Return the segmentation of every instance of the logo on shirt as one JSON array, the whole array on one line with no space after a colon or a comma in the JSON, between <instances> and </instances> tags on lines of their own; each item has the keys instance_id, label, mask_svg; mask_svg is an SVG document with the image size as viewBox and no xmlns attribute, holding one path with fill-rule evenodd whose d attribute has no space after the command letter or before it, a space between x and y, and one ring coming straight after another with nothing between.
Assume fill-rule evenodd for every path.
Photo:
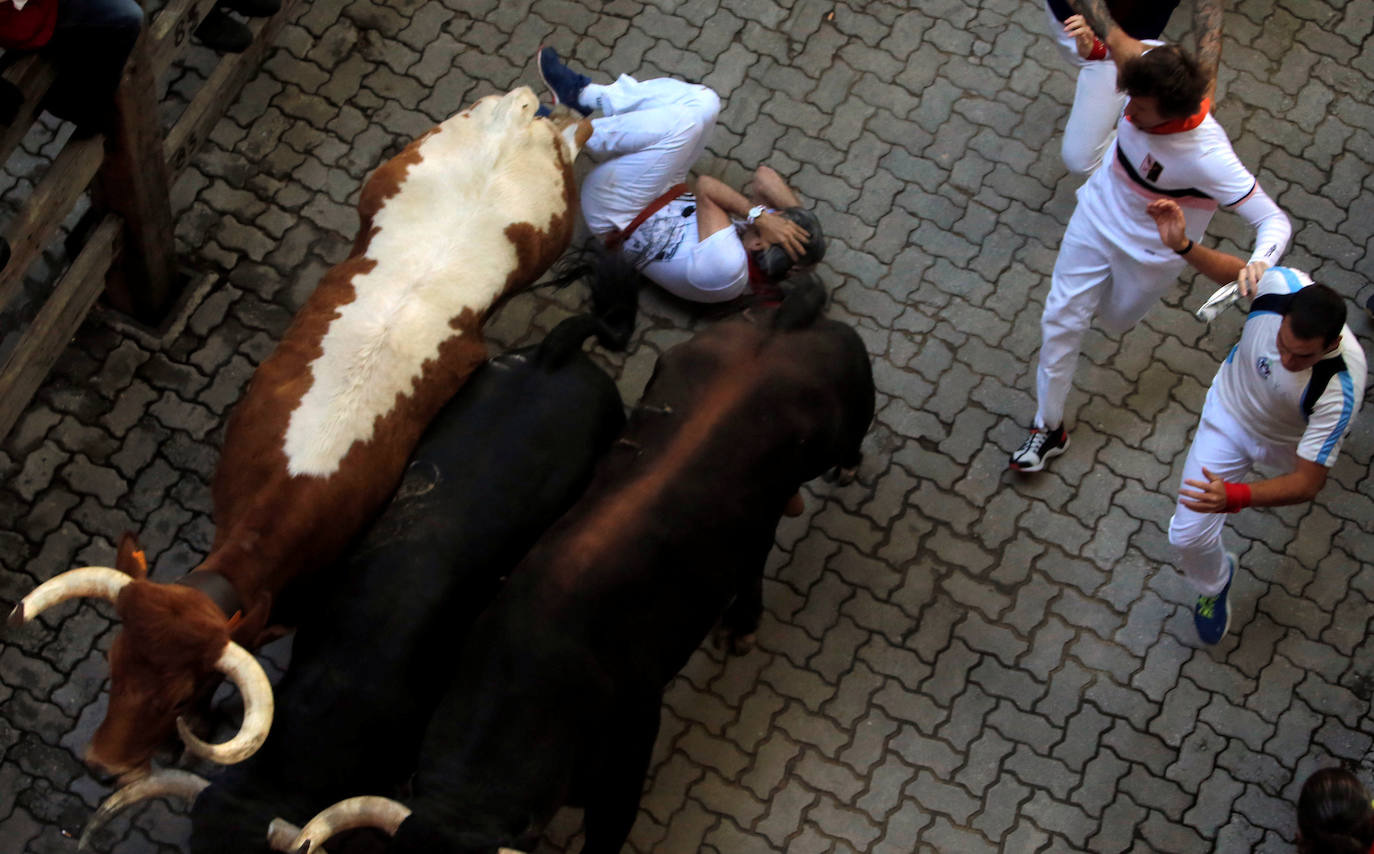
<instances>
[{"instance_id":1,"label":"logo on shirt","mask_svg":"<svg viewBox=\"0 0 1374 854\"><path fill-rule=\"evenodd\" d=\"M1151 154L1147 154L1143 160L1139 171L1147 180L1153 183L1157 182L1163 170L1164 166L1156 160Z\"/></svg>"},{"instance_id":2,"label":"logo on shirt","mask_svg":"<svg viewBox=\"0 0 1374 854\"><path fill-rule=\"evenodd\" d=\"M1256 367L1259 374L1266 380L1270 378L1272 371L1269 359L1265 356L1259 356L1256 361Z\"/></svg>"}]
</instances>

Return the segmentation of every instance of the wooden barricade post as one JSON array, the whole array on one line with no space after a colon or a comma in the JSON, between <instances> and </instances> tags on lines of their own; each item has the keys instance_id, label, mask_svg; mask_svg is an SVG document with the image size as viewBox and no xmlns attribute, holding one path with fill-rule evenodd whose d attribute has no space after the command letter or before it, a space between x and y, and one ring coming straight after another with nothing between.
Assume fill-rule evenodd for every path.
<instances>
[{"instance_id":1,"label":"wooden barricade post","mask_svg":"<svg viewBox=\"0 0 1374 854\"><path fill-rule=\"evenodd\" d=\"M112 306L151 326L157 324L177 300L178 284L169 189L191 156L260 65L277 33L301 0L284 0L279 13L249 22L255 40L244 53L224 56L173 127L165 135L160 125L155 87L187 47L194 29L215 4L215 0L170 0L146 26L135 44L116 96L117 124L108 142L101 137L68 141L19 213L3 230L13 254L0 273L0 309L19 292L28 268L41 254L82 194L93 188L97 220L84 245L0 368L0 440L7 434L103 290ZM56 76L49 61L29 55L15 62L3 75L26 95L15 121L0 130L0 163L9 158L38 113L38 104Z\"/></svg>"}]
</instances>

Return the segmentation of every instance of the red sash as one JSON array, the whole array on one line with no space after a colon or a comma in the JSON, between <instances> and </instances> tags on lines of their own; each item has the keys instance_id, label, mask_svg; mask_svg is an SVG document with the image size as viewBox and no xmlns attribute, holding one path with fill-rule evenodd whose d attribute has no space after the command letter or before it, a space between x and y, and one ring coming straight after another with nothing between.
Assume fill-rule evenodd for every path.
<instances>
[{"instance_id":1,"label":"red sash","mask_svg":"<svg viewBox=\"0 0 1374 854\"><path fill-rule=\"evenodd\" d=\"M671 187L642 210L624 229L612 233L604 240L608 249L615 249L631 236L634 231L651 216L672 201L687 192L687 185L682 182Z\"/></svg>"}]
</instances>

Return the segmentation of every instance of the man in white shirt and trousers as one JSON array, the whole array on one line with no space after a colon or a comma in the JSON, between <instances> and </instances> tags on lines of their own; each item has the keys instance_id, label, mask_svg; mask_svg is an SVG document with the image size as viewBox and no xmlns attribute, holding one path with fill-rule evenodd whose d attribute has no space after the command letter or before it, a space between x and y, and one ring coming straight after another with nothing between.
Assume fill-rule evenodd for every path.
<instances>
[{"instance_id":1,"label":"man in white shirt and trousers","mask_svg":"<svg viewBox=\"0 0 1374 854\"><path fill-rule=\"evenodd\" d=\"M581 210L591 232L662 288L689 301L713 303L736 299L753 285L756 293L766 293L796 265L813 265L823 258L826 243L819 224L774 169L761 165L754 174L752 200L711 176L699 176L693 194L686 184L689 169L704 152L720 108L720 97L708 87L665 77L641 81L623 74L610 84L597 84L564 64L552 47L542 47L536 57L538 71L556 102L586 115L601 111L582 150L601 161L584 179L580 192Z\"/></svg>"},{"instance_id":2,"label":"man in white shirt and trousers","mask_svg":"<svg viewBox=\"0 0 1374 854\"><path fill-rule=\"evenodd\" d=\"M1178 567L1199 592L1193 615L1202 642L1215 645L1225 634L1230 620L1229 594L1237 564L1236 555L1225 552L1220 539L1226 515L1251 506L1279 506L1309 501L1318 493L1361 404L1366 380L1366 356L1345 322L1348 308L1338 293L1297 271L1278 266L1262 274L1239 341L1223 362L1207 394L1199 425L1185 464L1177 507L1169 525L1169 540L1179 551ZM1240 258L1195 244L1185 256L1194 267L1218 283L1234 281L1247 266ZM1176 249L1188 246L1182 209L1173 201L1155 201L1148 209L1165 244ZM1242 481L1255 465L1278 471L1279 475L1258 481Z\"/></svg>"},{"instance_id":3,"label":"man in white shirt and trousers","mask_svg":"<svg viewBox=\"0 0 1374 854\"><path fill-rule=\"evenodd\" d=\"M1210 115L1210 101L1204 96L1210 81L1191 57L1173 45L1158 45L1120 64L1118 85L1129 97L1118 125L1113 151L1077 192L1077 204L1060 246L1042 317L1042 341L1036 379L1037 410L1029 437L1010 457L1009 468L1024 473L1041 471L1048 460L1066 451L1070 440L1064 421L1065 402L1071 387L1083 336L1095 318L1109 331L1121 333L1138 323L1178 279L1194 241L1201 238L1217 207L1227 207L1244 217L1256 230L1255 246L1239 284L1248 297L1259 272L1278 261L1292 233L1289 221L1239 160L1220 124ZM1145 206L1157 199L1173 199L1183 212L1188 243L1175 251L1162 244ZM1092 33L1081 27L1090 46Z\"/></svg>"}]
</instances>

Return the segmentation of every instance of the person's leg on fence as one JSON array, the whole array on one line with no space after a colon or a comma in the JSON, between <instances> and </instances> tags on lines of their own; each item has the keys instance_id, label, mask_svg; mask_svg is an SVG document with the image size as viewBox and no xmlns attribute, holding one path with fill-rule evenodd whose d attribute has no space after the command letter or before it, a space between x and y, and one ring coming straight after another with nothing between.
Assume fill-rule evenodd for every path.
<instances>
[{"instance_id":1,"label":"person's leg on fence","mask_svg":"<svg viewBox=\"0 0 1374 854\"><path fill-rule=\"evenodd\" d=\"M233 17L230 12L236 12L247 17L269 17L281 9L281 0L221 0L205 17L195 31L196 38L208 47L223 52L237 53L246 50L252 42L252 31L242 22Z\"/></svg>"},{"instance_id":2,"label":"person's leg on fence","mask_svg":"<svg viewBox=\"0 0 1374 854\"><path fill-rule=\"evenodd\" d=\"M58 8L58 21L49 49L57 65L57 77L44 102L44 108L57 117L74 122L81 134L108 130L113 116L113 96L121 78L125 64L142 27L144 18L142 9L136 0L62 0Z\"/></svg>"}]
</instances>

